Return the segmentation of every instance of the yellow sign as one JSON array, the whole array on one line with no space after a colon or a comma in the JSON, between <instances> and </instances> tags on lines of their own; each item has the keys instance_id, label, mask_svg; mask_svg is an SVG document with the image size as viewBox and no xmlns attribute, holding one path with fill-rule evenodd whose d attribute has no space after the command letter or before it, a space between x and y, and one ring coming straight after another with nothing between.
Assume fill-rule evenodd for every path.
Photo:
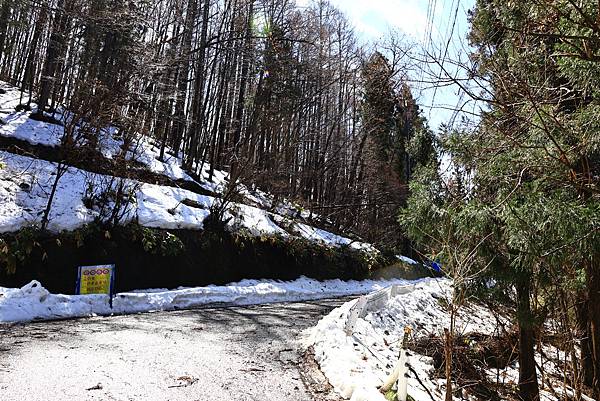
<instances>
[{"instance_id":1,"label":"yellow sign","mask_svg":"<svg viewBox=\"0 0 600 401\"><path fill-rule=\"evenodd\" d=\"M79 273L78 292L80 295L93 294L105 294L112 295L112 285L114 281L114 265L103 265L101 266L85 266L79 267Z\"/></svg>"}]
</instances>

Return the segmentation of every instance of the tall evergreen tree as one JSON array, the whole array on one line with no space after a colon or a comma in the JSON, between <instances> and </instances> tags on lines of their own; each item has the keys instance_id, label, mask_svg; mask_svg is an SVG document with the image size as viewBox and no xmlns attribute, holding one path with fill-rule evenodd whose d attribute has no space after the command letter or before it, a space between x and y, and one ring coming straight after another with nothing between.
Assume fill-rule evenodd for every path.
<instances>
[{"instance_id":1,"label":"tall evergreen tree","mask_svg":"<svg viewBox=\"0 0 600 401\"><path fill-rule=\"evenodd\" d=\"M568 302L572 315L577 312L583 332L579 337L576 327L572 327L572 338L581 338L581 367L584 372L584 384L590 387L595 397L599 395L599 337L600 267L598 258L600 217L598 127L590 118L598 108L598 81L599 29L595 21L599 11L597 2L527 1L509 3L493 0L479 0L472 16L470 40L475 49L472 58L474 66L465 66L487 94L469 93L473 98L487 102L489 107L476 131L461 131L448 136L445 144L458 173L441 181L466 189L466 194L461 197L460 210L472 210L471 218L457 218L454 230L482 240L470 269L486 283L487 278L494 278L493 293L503 293L515 308L515 319L519 329L519 398L526 401L539 400L539 389L534 356L535 335L543 328L543 318L560 306L551 301L571 292ZM428 223L414 215L417 210L434 210L439 217L455 215L456 202L449 196L427 198L422 191L414 190L415 197L401 219L412 229L413 236L424 246L427 238L417 233L440 234L435 221ZM454 246L462 253L474 245L459 240ZM582 387L575 375L570 377L579 392ZM434 188L421 181L432 197Z\"/></svg>"},{"instance_id":2,"label":"tall evergreen tree","mask_svg":"<svg viewBox=\"0 0 600 401\"><path fill-rule=\"evenodd\" d=\"M364 99L362 105L362 127L365 137L365 154L363 180L368 197L366 212L367 221L372 233L372 239L383 239L388 246L402 246L403 237L396 227L396 216L399 208L404 205L408 195L408 185L415 161L411 159L409 147L414 137L418 136L418 140L424 139L430 134L424 125L408 86L394 78L395 73L386 58L377 51L365 64L362 71L364 90ZM431 155L432 148L424 144L420 151L422 155L414 154L418 157L436 157Z\"/></svg>"}]
</instances>

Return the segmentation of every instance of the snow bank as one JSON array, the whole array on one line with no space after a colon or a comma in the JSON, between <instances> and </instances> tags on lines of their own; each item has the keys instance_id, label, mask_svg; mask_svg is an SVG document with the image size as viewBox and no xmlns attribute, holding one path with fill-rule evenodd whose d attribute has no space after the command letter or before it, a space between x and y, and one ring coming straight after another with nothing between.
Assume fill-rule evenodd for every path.
<instances>
[{"instance_id":1,"label":"snow bank","mask_svg":"<svg viewBox=\"0 0 600 401\"><path fill-rule=\"evenodd\" d=\"M313 300L368 293L393 284L406 284L406 280L378 281L369 280L361 281L352 281L330 280L321 282L304 277L288 282L264 280L246 280L224 286L213 286L177 289L178 290L139 290L132 292L116 294L112 310L108 304L108 295L71 295L51 294L36 280L19 289L0 287L0 322L9 322L57 319L101 315L122 314L192 308L212 304L243 305Z\"/></svg>"},{"instance_id":2,"label":"snow bank","mask_svg":"<svg viewBox=\"0 0 600 401\"><path fill-rule=\"evenodd\" d=\"M444 306L451 297L452 282L447 279L425 279L416 282L413 288L391 298L378 310L367 313L363 318L358 318L352 335L348 336L344 330L351 309L358 300L349 302L334 310L305 334L304 345L314 347L315 358L331 384L342 397L355 401L385 401L377 389L391 372L397 361L400 343L406 326L411 327L415 337L426 337L432 334L441 335L444 327L449 327L450 317ZM431 358L411 352L409 362L424 385L420 384L411 372L408 381L408 393L415 401L432 401L425 388L432 394L436 401L445 400L445 381L432 379L431 374L434 368ZM472 333L493 334L496 328L497 317L484 307L469 305L459 311L456 328L458 334ZM514 364L499 372L495 370L487 372L492 383L500 375L504 383L518 385L518 364ZM546 373L561 374L552 361L544 360L539 353L536 358L540 366L545 366ZM541 390L542 400L558 401L549 391ZM558 350L553 347L547 350L547 355L556 355ZM567 358L563 352L560 358Z\"/></svg>"},{"instance_id":3,"label":"snow bank","mask_svg":"<svg viewBox=\"0 0 600 401\"><path fill-rule=\"evenodd\" d=\"M404 333L404 327L409 326L418 334L439 332L450 320L439 304L439 300L445 298L451 289L449 280L426 279L417 282L413 291L391 298L382 310L369 313L363 318L359 318L352 336L347 336L344 330L350 309L356 301L348 302L325 317L308 334L307 345L313 345L316 360L334 388L345 398L356 400L381 401L386 400L377 390L395 365L399 351L399 343ZM432 364L428 357L413 356L411 363L422 379L428 377ZM430 399L415 379L411 378L409 382L409 394L416 400ZM484 320L474 316L480 323ZM433 390L437 386L430 383Z\"/></svg>"}]
</instances>

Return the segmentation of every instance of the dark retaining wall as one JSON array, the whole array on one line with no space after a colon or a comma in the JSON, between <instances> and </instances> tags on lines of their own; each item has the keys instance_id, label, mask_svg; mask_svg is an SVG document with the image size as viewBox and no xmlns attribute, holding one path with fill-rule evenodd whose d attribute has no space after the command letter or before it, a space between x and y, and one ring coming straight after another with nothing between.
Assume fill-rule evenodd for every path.
<instances>
[{"instance_id":1,"label":"dark retaining wall","mask_svg":"<svg viewBox=\"0 0 600 401\"><path fill-rule=\"evenodd\" d=\"M212 284L220 284L252 278L290 280L295 279L302 275L318 279L361 279L378 276L377 271L386 270L394 263L393 258L381 256L376 258L348 248L329 248L317 245L304 240L269 237L253 237L221 231L171 231L142 228L136 225L106 229L95 225L91 225L75 232L58 234L43 233L35 230L24 230L16 234L4 235L0 244L0 286L19 287L34 279L40 281L50 292L72 294L75 289L77 265L116 264L117 269L115 285L117 291L150 288L174 288L180 286L198 286ZM418 267L394 267L394 275L402 275L411 278L428 276L428 272Z\"/></svg>"}]
</instances>

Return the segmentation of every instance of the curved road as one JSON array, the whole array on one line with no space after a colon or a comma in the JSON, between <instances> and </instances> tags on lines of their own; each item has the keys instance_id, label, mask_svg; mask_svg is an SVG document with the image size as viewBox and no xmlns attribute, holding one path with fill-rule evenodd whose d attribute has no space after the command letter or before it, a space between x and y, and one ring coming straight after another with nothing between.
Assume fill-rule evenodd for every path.
<instances>
[{"instance_id":1,"label":"curved road","mask_svg":"<svg viewBox=\"0 0 600 401\"><path fill-rule=\"evenodd\" d=\"M344 300L324 300L320 301L245 307L211 308L193 310L10 325L0 325L0 397L1 401L132 400L207 401L284 400L304 401L336 399L316 369L305 362L297 340L303 330L316 324L320 318L341 304Z\"/></svg>"}]
</instances>

